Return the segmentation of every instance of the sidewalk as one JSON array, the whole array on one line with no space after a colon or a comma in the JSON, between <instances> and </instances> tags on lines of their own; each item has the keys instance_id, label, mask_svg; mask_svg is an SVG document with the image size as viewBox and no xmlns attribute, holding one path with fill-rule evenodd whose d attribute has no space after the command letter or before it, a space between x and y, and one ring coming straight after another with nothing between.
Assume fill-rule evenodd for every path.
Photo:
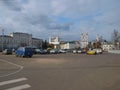
<instances>
[{"instance_id":1,"label":"sidewalk","mask_svg":"<svg viewBox=\"0 0 120 90\"><path fill-rule=\"evenodd\" d=\"M120 50L109 50L108 52L110 53L119 54L120 54Z\"/></svg>"}]
</instances>

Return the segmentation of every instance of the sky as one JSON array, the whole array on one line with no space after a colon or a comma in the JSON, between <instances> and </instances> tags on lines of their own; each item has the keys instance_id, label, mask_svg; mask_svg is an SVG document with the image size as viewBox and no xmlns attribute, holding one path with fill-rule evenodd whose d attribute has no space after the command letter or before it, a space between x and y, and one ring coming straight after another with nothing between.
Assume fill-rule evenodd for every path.
<instances>
[{"instance_id":1,"label":"sky","mask_svg":"<svg viewBox=\"0 0 120 90\"><path fill-rule=\"evenodd\" d=\"M43 39L48 39L50 35L55 36L60 36L62 40L70 40L68 41L76 40L80 40L80 37L81 33L88 33L89 37L89 40L93 40L95 39L97 34L98 34L104 38L104 39L109 40L111 39L111 34L115 28L117 30L120 32L120 0L0 0L0 28L4 29L4 33L7 34L14 32L20 32L32 34L34 38L35 37Z\"/></svg>"}]
</instances>

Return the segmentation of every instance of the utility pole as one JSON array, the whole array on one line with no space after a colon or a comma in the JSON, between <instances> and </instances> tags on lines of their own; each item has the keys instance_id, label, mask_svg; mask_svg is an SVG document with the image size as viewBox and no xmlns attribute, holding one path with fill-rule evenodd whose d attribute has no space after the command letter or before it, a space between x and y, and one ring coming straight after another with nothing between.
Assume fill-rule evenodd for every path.
<instances>
[{"instance_id":1,"label":"utility pole","mask_svg":"<svg viewBox=\"0 0 120 90\"><path fill-rule=\"evenodd\" d=\"M2 29L2 52L4 48L4 46L3 48L4 38L4 29Z\"/></svg>"},{"instance_id":2,"label":"utility pole","mask_svg":"<svg viewBox=\"0 0 120 90\"><path fill-rule=\"evenodd\" d=\"M2 32L2 43L1 48L3 52L4 46L3 48L4 38L4 29L0 27Z\"/></svg>"}]
</instances>

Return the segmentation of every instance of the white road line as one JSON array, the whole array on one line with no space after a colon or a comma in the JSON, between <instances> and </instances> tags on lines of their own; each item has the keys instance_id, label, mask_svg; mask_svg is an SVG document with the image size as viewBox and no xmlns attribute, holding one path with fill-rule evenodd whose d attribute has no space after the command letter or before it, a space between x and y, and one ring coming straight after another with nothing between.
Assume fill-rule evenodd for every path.
<instances>
[{"instance_id":1,"label":"white road line","mask_svg":"<svg viewBox=\"0 0 120 90\"><path fill-rule=\"evenodd\" d=\"M12 88L6 89L7 90L21 90L26 89L32 87L28 84L24 84L26 85L17 86Z\"/></svg>"},{"instance_id":2,"label":"white road line","mask_svg":"<svg viewBox=\"0 0 120 90\"><path fill-rule=\"evenodd\" d=\"M0 61L13 65L17 67L18 67L20 68L16 71L5 75L1 75L0 77L4 77L9 76L15 74L19 72L23 69L23 66L17 64L4 60L0 59Z\"/></svg>"},{"instance_id":3,"label":"white road line","mask_svg":"<svg viewBox=\"0 0 120 90\"><path fill-rule=\"evenodd\" d=\"M9 84L16 83L22 81L27 80L27 78L18 78L20 79L15 79L7 81L0 82L0 86L6 85Z\"/></svg>"}]
</instances>

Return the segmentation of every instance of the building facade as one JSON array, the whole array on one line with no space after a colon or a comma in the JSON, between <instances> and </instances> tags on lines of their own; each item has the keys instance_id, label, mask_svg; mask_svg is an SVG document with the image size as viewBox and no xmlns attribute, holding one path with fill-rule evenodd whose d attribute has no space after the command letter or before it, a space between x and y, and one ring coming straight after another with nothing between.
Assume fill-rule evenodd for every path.
<instances>
[{"instance_id":1,"label":"building facade","mask_svg":"<svg viewBox=\"0 0 120 90\"><path fill-rule=\"evenodd\" d=\"M115 48L113 44L103 44L102 47L103 50L106 51L113 50Z\"/></svg>"},{"instance_id":2,"label":"building facade","mask_svg":"<svg viewBox=\"0 0 120 90\"><path fill-rule=\"evenodd\" d=\"M86 48L88 45L88 33L83 33L80 35L81 41L80 42L81 44L81 48Z\"/></svg>"},{"instance_id":3,"label":"building facade","mask_svg":"<svg viewBox=\"0 0 120 90\"><path fill-rule=\"evenodd\" d=\"M76 41L77 42L71 42L61 43L60 46L61 49L75 49L80 48L80 43Z\"/></svg>"},{"instance_id":4,"label":"building facade","mask_svg":"<svg viewBox=\"0 0 120 90\"><path fill-rule=\"evenodd\" d=\"M0 51L1 51L7 48L12 48L13 46L13 37L12 37L8 35L0 35Z\"/></svg>"},{"instance_id":5,"label":"building facade","mask_svg":"<svg viewBox=\"0 0 120 90\"><path fill-rule=\"evenodd\" d=\"M17 32L15 32L9 35L0 35L0 51L1 51L8 48L13 49L17 49L19 47L23 46L27 46L39 48L42 48L42 41L44 40L36 38L32 38L32 34Z\"/></svg>"},{"instance_id":6,"label":"building facade","mask_svg":"<svg viewBox=\"0 0 120 90\"><path fill-rule=\"evenodd\" d=\"M21 46L32 46L32 34L24 33L18 32L14 32L9 36L13 37L13 44L14 46L12 47L17 48Z\"/></svg>"},{"instance_id":7,"label":"building facade","mask_svg":"<svg viewBox=\"0 0 120 90\"><path fill-rule=\"evenodd\" d=\"M43 40L41 39L36 38L32 38L32 47L35 48L41 48L42 50L42 44Z\"/></svg>"},{"instance_id":8,"label":"building facade","mask_svg":"<svg viewBox=\"0 0 120 90\"><path fill-rule=\"evenodd\" d=\"M58 37L49 37L49 44L53 44L55 49L56 49L60 48L60 38Z\"/></svg>"}]
</instances>

